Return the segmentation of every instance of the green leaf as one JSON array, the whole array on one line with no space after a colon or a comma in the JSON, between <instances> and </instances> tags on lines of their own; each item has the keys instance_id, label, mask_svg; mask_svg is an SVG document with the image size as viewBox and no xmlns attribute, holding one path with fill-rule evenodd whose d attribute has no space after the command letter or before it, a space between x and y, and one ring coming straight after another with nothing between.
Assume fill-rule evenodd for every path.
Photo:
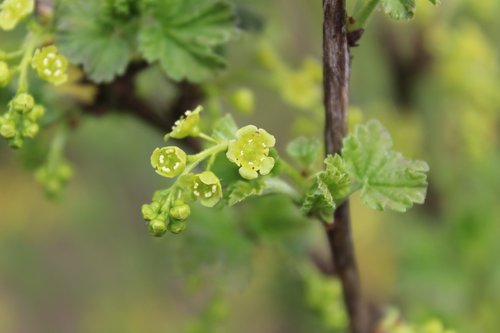
<instances>
[{"instance_id":1,"label":"green leaf","mask_svg":"<svg viewBox=\"0 0 500 333\"><path fill-rule=\"evenodd\" d=\"M98 0L74 1L62 2L57 16L61 19L57 22L56 40L61 52L73 63L82 64L85 71L94 82L108 82L118 75L123 74L131 57L132 49L129 41L134 39L134 21L115 21L103 13L103 7Z\"/></svg>"},{"instance_id":2,"label":"green leaf","mask_svg":"<svg viewBox=\"0 0 500 333\"><path fill-rule=\"evenodd\" d=\"M225 59L216 52L217 47L227 42L233 35L235 31L235 26L232 7L226 2L215 0L152 0L146 11L148 13L139 32L139 48L145 59L151 62L159 61L162 68L172 79L177 80L187 79L196 82L204 81L212 76L215 70L225 67Z\"/></svg>"},{"instance_id":3,"label":"green leaf","mask_svg":"<svg viewBox=\"0 0 500 333\"><path fill-rule=\"evenodd\" d=\"M342 153L344 159L351 174L361 186L361 200L368 206L378 210L391 209L396 211L403 212L408 208L412 207L413 203L423 203L425 199L427 186L426 172L430 169L424 161L411 161L404 158L401 153L392 150L392 140L388 133L378 121L371 121L364 125L358 125L353 133L344 139Z\"/></svg>"},{"instance_id":4,"label":"green leaf","mask_svg":"<svg viewBox=\"0 0 500 333\"><path fill-rule=\"evenodd\" d=\"M226 114L226 115L216 121L213 127L213 136L218 139L226 141L231 140L237 137L235 135L238 129L237 125L234 119L230 114Z\"/></svg>"},{"instance_id":5,"label":"green leaf","mask_svg":"<svg viewBox=\"0 0 500 333\"><path fill-rule=\"evenodd\" d=\"M299 137L289 143L286 149L288 154L299 162L305 166L311 166L316 160L318 156L321 146L319 140L315 139L316 138Z\"/></svg>"},{"instance_id":6,"label":"green leaf","mask_svg":"<svg viewBox=\"0 0 500 333\"><path fill-rule=\"evenodd\" d=\"M334 199L328 188L327 184L318 176L314 177L314 181L312 185L306 193L301 208L302 212L306 215L312 213L318 214L322 220L327 221L331 221L333 218L333 213L336 207L336 204Z\"/></svg>"},{"instance_id":7,"label":"green leaf","mask_svg":"<svg viewBox=\"0 0 500 333\"><path fill-rule=\"evenodd\" d=\"M341 157L337 155L328 155L325 160L325 170L320 172L315 176L313 184L306 193L303 203L302 210L306 214L312 211L318 214L324 221L331 221L333 212L336 207L337 203L343 200L348 195L351 188L351 181L349 173L347 172L345 163Z\"/></svg>"},{"instance_id":8,"label":"green leaf","mask_svg":"<svg viewBox=\"0 0 500 333\"><path fill-rule=\"evenodd\" d=\"M232 206L242 201L251 196L259 195L263 192L266 187L266 185L264 181L260 179L249 181L238 181L232 184L227 188L226 192L228 205Z\"/></svg>"},{"instance_id":9,"label":"green leaf","mask_svg":"<svg viewBox=\"0 0 500 333\"><path fill-rule=\"evenodd\" d=\"M382 0L381 3L385 13L389 15L392 19L401 20L405 19L407 20L413 18L415 11L416 5L414 0ZM432 2L436 0L430 0Z\"/></svg>"}]
</instances>

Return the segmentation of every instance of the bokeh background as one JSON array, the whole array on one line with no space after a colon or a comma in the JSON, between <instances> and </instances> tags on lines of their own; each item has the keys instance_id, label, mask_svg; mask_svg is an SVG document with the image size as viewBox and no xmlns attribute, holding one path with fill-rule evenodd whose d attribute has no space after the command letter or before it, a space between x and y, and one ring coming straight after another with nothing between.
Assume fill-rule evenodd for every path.
<instances>
[{"instance_id":1,"label":"bokeh background","mask_svg":"<svg viewBox=\"0 0 500 333\"><path fill-rule=\"evenodd\" d=\"M65 154L74 167L74 177L59 200L48 200L34 178L32 167L41 148L32 143L24 153L11 151L5 144L0 144L0 333L79 332L83 333L190 332L335 332L343 330L331 320L341 309L324 309L336 291L320 292L324 299L309 295L318 276L304 277L302 267L311 261L328 262L325 239L319 224L306 220L285 197L275 196L252 200L229 210L196 209L184 234L156 239L149 236L141 217L140 205L149 201L153 191L168 184L149 167L150 152L162 143L162 133L130 116L110 114L100 117L83 117L69 139ZM438 6L419 0L415 19L409 22L392 22L380 12L371 20L358 48L352 49L351 124L378 117L393 135L396 148L411 158L425 159L431 165L427 202L405 214L373 212L353 198L352 209L356 248L365 294L377 307L395 306L407 320L418 323L436 317L458 332L496 333L500 328L500 178L499 129L500 125L499 24L500 2L493 0L445 0ZM233 113L241 125L252 123L266 128L278 138L278 148L284 156L287 140L302 134L322 138L321 91L321 1L297 0L237 1L252 20L254 32L245 33L227 49L230 67L210 88L219 92L208 100L212 108ZM139 92L159 105L176 93L154 66L140 77ZM240 114L228 102L233 91L245 87L255 92L256 103L253 114ZM17 42L14 35L0 34L1 47ZM4 88L0 94L4 106L12 92ZM40 88L39 95L55 94Z\"/></svg>"}]
</instances>

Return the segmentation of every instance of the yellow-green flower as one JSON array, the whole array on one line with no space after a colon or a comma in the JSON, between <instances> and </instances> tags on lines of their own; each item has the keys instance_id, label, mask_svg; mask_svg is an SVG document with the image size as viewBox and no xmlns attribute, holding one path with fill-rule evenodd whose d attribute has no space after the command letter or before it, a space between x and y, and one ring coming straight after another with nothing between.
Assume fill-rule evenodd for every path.
<instances>
[{"instance_id":1,"label":"yellow-green flower","mask_svg":"<svg viewBox=\"0 0 500 333\"><path fill-rule=\"evenodd\" d=\"M221 199L222 195L222 189L221 184L219 179L213 172L209 171L205 171L201 173L194 175L192 187L192 192L196 198L198 198L203 206L208 207L213 207Z\"/></svg>"},{"instance_id":2,"label":"yellow-green flower","mask_svg":"<svg viewBox=\"0 0 500 333\"><path fill-rule=\"evenodd\" d=\"M199 113L203 110L202 106L198 106L195 110L191 111L186 111L184 115L178 120L177 120L172 128L172 131L166 135L166 138L171 137L176 139L180 139L184 138L188 136L198 136L200 132L199 125L200 118Z\"/></svg>"},{"instance_id":3,"label":"yellow-green flower","mask_svg":"<svg viewBox=\"0 0 500 333\"><path fill-rule=\"evenodd\" d=\"M265 130L252 125L248 125L240 129L236 132L237 139L230 141L226 155L229 160L240 167L239 172L242 177L249 180L257 178L259 173L262 175L267 175L272 169L274 167L275 161L272 157L269 157L269 149L275 145L275 138Z\"/></svg>"},{"instance_id":4,"label":"yellow-green flower","mask_svg":"<svg viewBox=\"0 0 500 333\"><path fill-rule=\"evenodd\" d=\"M68 61L63 55L59 54L57 48L53 45L35 50L35 52L32 61L32 67L37 70L38 75L43 79L47 80L55 85L59 85L66 82L68 76L67 71Z\"/></svg>"},{"instance_id":5,"label":"yellow-green flower","mask_svg":"<svg viewBox=\"0 0 500 333\"><path fill-rule=\"evenodd\" d=\"M18 22L28 15L33 12L34 8L34 0L5 0L0 6L0 27L4 30L11 30L16 26Z\"/></svg>"},{"instance_id":6,"label":"yellow-green flower","mask_svg":"<svg viewBox=\"0 0 500 333\"><path fill-rule=\"evenodd\" d=\"M175 146L168 146L161 148L156 148L151 156L151 164L157 173L165 177L170 178L176 177L178 175L185 169L186 163L186 155L184 151L179 148Z\"/></svg>"}]
</instances>

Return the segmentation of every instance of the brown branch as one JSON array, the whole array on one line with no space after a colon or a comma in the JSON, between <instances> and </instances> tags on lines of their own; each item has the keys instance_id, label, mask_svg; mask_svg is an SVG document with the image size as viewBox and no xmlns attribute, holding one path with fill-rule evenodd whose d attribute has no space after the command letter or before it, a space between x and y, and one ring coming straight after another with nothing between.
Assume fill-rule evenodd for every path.
<instances>
[{"instance_id":1,"label":"brown branch","mask_svg":"<svg viewBox=\"0 0 500 333\"><path fill-rule=\"evenodd\" d=\"M345 0L323 0L324 21L323 26L324 97L325 115L325 146L327 154L341 153L343 137L347 134L347 116L350 63L349 42L346 28L347 18L345 7ZM325 224L325 229L330 246L331 253L335 270L338 274L342 283L344 299L349 317L351 333L368 333L367 310L361 294L360 281L356 263L352 236L348 201L340 206L335 211L332 224Z\"/></svg>"},{"instance_id":2,"label":"brown branch","mask_svg":"<svg viewBox=\"0 0 500 333\"><path fill-rule=\"evenodd\" d=\"M182 82L177 85L178 91L178 95L165 112L160 113L153 109L149 103L136 95L135 76L148 65L144 63L132 63L123 76L117 78L111 83L98 85L98 92L96 98L91 105L81 105L85 113L98 116L111 112L121 112L130 114L158 129L164 132L169 132L173 124L186 110L191 109L197 105L204 97L200 87L186 82Z\"/></svg>"}]
</instances>

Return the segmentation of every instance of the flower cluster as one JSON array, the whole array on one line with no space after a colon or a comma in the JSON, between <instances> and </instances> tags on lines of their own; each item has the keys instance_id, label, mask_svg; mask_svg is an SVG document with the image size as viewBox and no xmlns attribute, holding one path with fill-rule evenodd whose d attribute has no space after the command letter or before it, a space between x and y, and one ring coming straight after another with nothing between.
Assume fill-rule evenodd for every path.
<instances>
[{"instance_id":1,"label":"flower cluster","mask_svg":"<svg viewBox=\"0 0 500 333\"><path fill-rule=\"evenodd\" d=\"M4 30L10 30L14 28L18 23L20 21L28 15L33 12L35 3L34 4L34 0L5 0L0 6L0 28Z\"/></svg>"},{"instance_id":2,"label":"flower cluster","mask_svg":"<svg viewBox=\"0 0 500 333\"><path fill-rule=\"evenodd\" d=\"M60 160L55 163L48 163L38 168L35 173L35 178L43 187L48 196L53 198L59 195L66 184L71 178L73 174L73 171L70 165L66 161Z\"/></svg>"},{"instance_id":3,"label":"flower cluster","mask_svg":"<svg viewBox=\"0 0 500 333\"><path fill-rule=\"evenodd\" d=\"M57 49L54 45L50 45L52 46L44 47L41 49L37 49L34 54L32 60L32 66L37 72L40 77L45 80L55 85L59 85L67 81L67 71L68 61L63 55L59 54Z\"/></svg>"},{"instance_id":4,"label":"flower cluster","mask_svg":"<svg viewBox=\"0 0 500 333\"><path fill-rule=\"evenodd\" d=\"M228 134L226 127L226 134L234 139L224 139L219 135L208 135L201 132L199 128L201 107L197 107L194 111L188 111L174 125L171 132L166 135L164 139L173 138L180 139L189 136L199 137L208 141L210 146L198 153L190 156L177 146L168 146L156 148L151 155L151 165L156 173L167 178L177 178L170 187L164 190L157 191L154 195L151 203L142 206L143 219L147 221L150 232L155 236L161 236L167 232L178 233L186 229L186 222L191 212L191 205L197 202L206 207L213 207L219 203L223 196L223 187L219 178L210 168L219 154L227 157L229 161L237 165L241 176L246 180L254 179L261 175L269 174L275 163L275 159L269 156L270 149L275 143L274 137L267 132L252 125L246 126L240 129L234 128L234 132ZM207 160L204 171L194 173L195 167ZM219 133L215 129L213 133Z\"/></svg>"},{"instance_id":5,"label":"flower cluster","mask_svg":"<svg viewBox=\"0 0 500 333\"><path fill-rule=\"evenodd\" d=\"M44 107L40 105L36 105L34 99L30 94L24 93L20 93L11 100L8 105L8 110L4 115L0 116L0 135L7 139L12 147L18 148L22 147L25 138L33 138L38 133L39 129L38 120L44 115L45 111Z\"/></svg>"}]
</instances>

